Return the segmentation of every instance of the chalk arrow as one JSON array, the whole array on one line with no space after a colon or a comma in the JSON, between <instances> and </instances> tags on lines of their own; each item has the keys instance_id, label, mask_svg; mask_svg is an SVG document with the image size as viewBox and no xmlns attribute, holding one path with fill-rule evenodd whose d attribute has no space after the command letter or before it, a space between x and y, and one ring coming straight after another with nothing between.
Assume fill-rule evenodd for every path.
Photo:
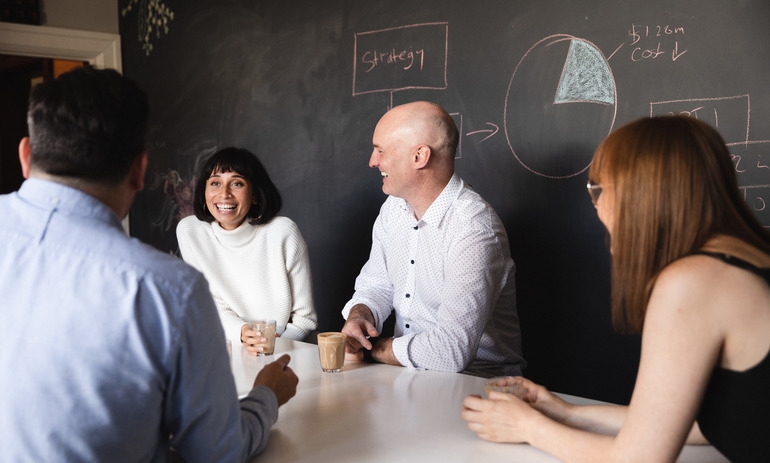
<instances>
[{"instance_id":1,"label":"chalk arrow","mask_svg":"<svg viewBox=\"0 0 770 463\"><path fill-rule=\"evenodd\" d=\"M494 128L490 129L483 129L471 132L466 133L466 136L475 135L473 134L482 133L486 133L490 134L488 135L480 141L483 142L489 138L493 136L499 131L499 127L496 125L490 122L486 122L486 124Z\"/></svg>"},{"instance_id":2,"label":"chalk arrow","mask_svg":"<svg viewBox=\"0 0 770 463\"><path fill-rule=\"evenodd\" d=\"M675 61L680 57L688 51L686 50L685 50L680 53L678 51L678 41L675 42L675 47L672 53L672 61Z\"/></svg>"}]
</instances>

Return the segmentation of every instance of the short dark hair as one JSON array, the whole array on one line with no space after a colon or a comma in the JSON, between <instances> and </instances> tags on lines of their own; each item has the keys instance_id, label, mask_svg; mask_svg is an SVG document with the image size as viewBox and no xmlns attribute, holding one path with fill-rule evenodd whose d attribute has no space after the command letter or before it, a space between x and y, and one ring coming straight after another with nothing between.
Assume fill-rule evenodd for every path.
<instances>
[{"instance_id":1,"label":"short dark hair","mask_svg":"<svg viewBox=\"0 0 770 463\"><path fill-rule=\"evenodd\" d=\"M195 185L193 206L196 217L200 220L210 223L216 220L206 206L205 192L207 180L214 172L236 172L245 178L250 184L254 202L247 216L251 224L264 224L273 219L281 209L282 203L281 195L256 155L245 149L229 147L218 151L211 156L201 169Z\"/></svg>"},{"instance_id":2,"label":"short dark hair","mask_svg":"<svg viewBox=\"0 0 770 463\"><path fill-rule=\"evenodd\" d=\"M110 184L118 182L125 178L133 161L145 150L145 140L149 110L147 95L133 82L113 70L99 70L86 66L63 74L56 79L36 85L30 93L27 117L31 148L31 163L34 167L54 176L78 178L97 183Z\"/></svg>"}]
</instances>

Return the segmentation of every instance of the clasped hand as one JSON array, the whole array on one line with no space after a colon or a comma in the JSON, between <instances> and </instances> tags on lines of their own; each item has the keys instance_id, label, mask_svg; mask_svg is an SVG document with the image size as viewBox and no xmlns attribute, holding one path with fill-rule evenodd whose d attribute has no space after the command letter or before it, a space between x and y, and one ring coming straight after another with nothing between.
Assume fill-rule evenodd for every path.
<instances>
[{"instance_id":1,"label":"clasped hand","mask_svg":"<svg viewBox=\"0 0 770 463\"><path fill-rule=\"evenodd\" d=\"M489 399L483 399L477 395L468 396L463 403L462 418L467 421L469 429L477 433L480 438L491 442L524 443L530 442L529 432L535 429L533 421L539 419L544 415L559 422L564 422L568 413L569 404L553 394L544 387L524 378L516 378L527 391L519 398L512 394L493 391L489 393Z\"/></svg>"},{"instance_id":2,"label":"clasped hand","mask_svg":"<svg viewBox=\"0 0 770 463\"><path fill-rule=\"evenodd\" d=\"M255 356L264 351L264 345L267 341L262 332L258 331L252 330L248 324L243 324L241 330L241 341L248 353ZM277 333L275 337L280 337Z\"/></svg>"}]
</instances>

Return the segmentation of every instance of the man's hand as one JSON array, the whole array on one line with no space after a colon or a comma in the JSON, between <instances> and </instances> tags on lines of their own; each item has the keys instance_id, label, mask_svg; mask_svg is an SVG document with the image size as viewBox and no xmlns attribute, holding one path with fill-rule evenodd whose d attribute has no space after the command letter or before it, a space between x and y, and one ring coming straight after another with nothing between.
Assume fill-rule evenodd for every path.
<instances>
[{"instance_id":1,"label":"man's hand","mask_svg":"<svg viewBox=\"0 0 770 463\"><path fill-rule=\"evenodd\" d=\"M347 320L341 331L347 335L346 353L355 354L359 353L362 349L371 350L372 345L368 337L377 337L379 334L375 327L373 314L369 308L362 304L357 304L351 310Z\"/></svg>"},{"instance_id":2,"label":"man's hand","mask_svg":"<svg viewBox=\"0 0 770 463\"><path fill-rule=\"evenodd\" d=\"M375 327L373 314L369 308L362 304L357 304L351 308L347 321L341 331L347 335L347 342L345 359L347 363L356 363L364 361L364 349L371 351L373 360L380 363L402 366L393 353L392 348L393 338L379 339L373 344L370 339L378 336L379 334Z\"/></svg>"},{"instance_id":3,"label":"man's hand","mask_svg":"<svg viewBox=\"0 0 770 463\"><path fill-rule=\"evenodd\" d=\"M258 374L254 382L253 386L265 385L272 389L277 398L280 407L296 394L296 388L298 383L298 379L296 375L288 365L290 361L290 355L284 354L275 361L266 365Z\"/></svg>"}]
</instances>

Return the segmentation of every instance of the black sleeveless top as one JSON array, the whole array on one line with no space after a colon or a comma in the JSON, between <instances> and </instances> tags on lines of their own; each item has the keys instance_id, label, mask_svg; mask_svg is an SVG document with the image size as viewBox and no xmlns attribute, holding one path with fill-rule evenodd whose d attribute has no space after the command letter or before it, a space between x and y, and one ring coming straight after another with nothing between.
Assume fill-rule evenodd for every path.
<instances>
[{"instance_id":1,"label":"black sleeveless top","mask_svg":"<svg viewBox=\"0 0 770 463\"><path fill-rule=\"evenodd\" d=\"M739 372L717 366L712 373L697 417L698 424L703 434L711 444L732 462L770 462L770 351L764 359L748 370ZM740 259L722 254L698 252L696 254L707 255L721 260L728 264L750 271L761 277L770 284L770 268L758 268Z\"/></svg>"}]
</instances>

